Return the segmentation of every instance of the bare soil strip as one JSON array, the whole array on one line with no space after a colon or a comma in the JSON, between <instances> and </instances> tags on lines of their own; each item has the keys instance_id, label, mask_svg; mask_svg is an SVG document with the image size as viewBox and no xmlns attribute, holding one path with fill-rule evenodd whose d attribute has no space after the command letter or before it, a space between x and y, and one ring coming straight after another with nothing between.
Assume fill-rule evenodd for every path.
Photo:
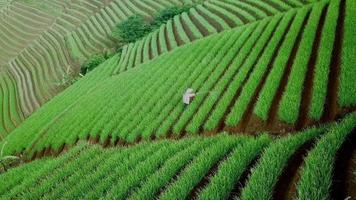
<instances>
[{"instance_id":1,"label":"bare soil strip","mask_svg":"<svg viewBox=\"0 0 356 200\"><path fill-rule=\"evenodd\" d=\"M190 13L188 13L188 15L192 22L198 29L203 35L203 36L207 36L211 34L201 23L199 20L197 20L195 16ZM189 34L188 36L190 37ZM195 37L194 40L196 39Z\"/></svg>"},{"instance_id":2,"label":"bare soil strip","mask_svg":"<svg viewBox=\"0 0 356 200\"><path fill-rule=\"evenodd\" d=\"M306 154L314 147L314 143L315 141L314 140L306 143L299 148L290 159L289 158L288 164L284 169L274 189L273 196L272 200L273 199L278 200L293 200L296 194L296 185L300 178L299 176L299 172L303 165Z\"/></svg>"},{"instance_id":3,"label":"bare soil strip","mask_svg":"<svg viewBox=\"0 0 356 200\"><path fill-rule=\"evenodd\" d=\"M209 7L208 9L213 13L218 16L218 17L222 19L231 27L235 27L236 25L236 23L225 15L224 13L219 12L219 11Z\"/></svg>"},{"instance_id":4,"label":"bare soil strip","mask_svg":"<svg viewBox=\"0 0 356 200\"><path fill-rule=\"evenodd\" d=\"M241 176L239 180L237 180L235 185L234 185L233 189L230 193L228 200L234 200L241 195L241 191L245 186L251 173L251 171L257 163L260 158L260 156L259 156L253 160L245 170Z\"/></svg>"},{"instance_id":5,"label":"bare soil strip","mask_svg":"<svg viewBox=\"0 0 356 200\"><path fill-rule=\"evenodd\" d=\"M174 36L176 40L178 46L184 45L184 43L182 39L181 38L178 33L177 28L174 22L172 22L172 27Z\"/></svg>"},{"instance_id":6,"label":"bare soil strip","mask_svg":"<svg viewBox=\"0 0 356 200\"><path fill-rule=\"evenodd\" d=\"M292 23L292 19L284 32L282 38L279 42L275 51L268 65L267 69L254 93L250 102L249 103L240 123L241 131L245 132L248 126L249 128L260 124L259 123L255 123L252 119L257 119L255 118L251 118L253 113L254 106L256 103L258 99L258 95L262 89L272 68L274 62L279 50L282 43ZM259 60L262 56L265 51L267 46L268 46L268 42L267 42L260 53L255 62L253 65L254 67L258 62ZM273 32L270 37L270 41L279 25L279 23L275 28Z\"/></svg>"},{"instance_id":7,"label":"bare soil strip","mask_svg":"<svg viewBox=\"0 0 356 200\"><path fill-rule=\"evenodd\" d=\"M168 51L172 50L172 49L168 35L167 26L164 26L164 41L166 42L167 48Z\"/></svg>"},{"instance_id":8,"label":"bare soil strip","mask_svg":"<svg viewBox=\"0 0 356 200\"><path fill-rule=\"evenodd\" d=\"M279 84L279 88L277 89L277 93L273 99L269 113L267 122L270 129L273 127L277 127L278 125L278 114L279 104L284 92L288 82L289 76L290 75L293 63L300 45L300 41L302 37L304 28L306 25L310 15L310 10L304 20L302 27L300 30L290 56L288 61L286 65L284 73L280 83Z\"/></svg>"},{"instance_id":9,"label":"bare soil strip","mask_svg":"<svg viewBox=\"0 0 356 200\"><path fill-rule=\"evenodd\" d=\"M265 13L269 16L273 15L273 13L272 13L268 10L262 7L255 3L249 1L243 0L239 0L247 4L251 4L250 5L257 8Z\"/></svg>"},{"instance_id":10,"label":"bare soil strip","mask_svg":"<svg viewBox=\"0 0 356 200\"><path fill-rule=\"evenodd\" d=\"M356 173L355 175L356 169L356 130L355 128L342 146L337 153L335 161L335 164L333 172L333 179L331 187L331 191L330 195L331 199L347 199L349 196L352 199L356 198Z\"/></svg>"},{"instance_id":11,"label":"bare soil strip","mask_svg":"<svg viewBox=\"0 0 356 200\"><path fill-rule=\"evenodd\" d=\"M220 160L213 165L206 174L201 180L192 190L188 196L186 200L193 200L197 198L200 193L210 182L211 178L215 175L218 170L220 166L229 156L233 150L232 148L227 154L223 156Z\"/></svg>"},{"instance_id":12,"label":"bare soil strip","mask_svg":"<svg viewBox=\"0 0 356 200\"><path fill-rule=\"evenodd\" d=\"M156 42L157 46L156 44L158 55L162 54L162 51L160 43L160 37L159 39L160 34L156 34Z\"/></svg>"},{"instance_id":13,"label":"bare soil strip","mask_svg":"<svg viewBox=\"0 0 356 200\"><path fill-rule=\"evenodd\" d=\"M180 21L185 32L188 36L191 42L192 41L193 41L197 39L189 28L189 27L183 19L182 16L178 16L180 17ZM194 19L191 17L190 17L190 18Z\"/></svg>"},{"instance_id":14,"label":"bare soil strip","mask_svg":"<svg viewBox=\"0 0 356 200\"><path fill-rule=\"evenodd\" d=\"M149 53L148 51L149 55L149 59L151 60L153 58L152 45L153 38L151 36L149 43L149 48L148 46Z\"/></svg>"},{"instance_id":15,"label":"bare soil strip","mask_svg":"<svg viewBox=\"0 0 356 200\"><path fill-rule=\"evenodd\" d=\"M314 72L317 59L318 51L320 44L322 31L324 26L326 16L327 12L328 6L325 6L322 13L319 23L317 28L316 35L312 49L312 53L308 63L308 67L305 79L303 86L304 86L302 96L299 113L299 117L296 124L296 129L299 130L303 128L306 124L310 123L308 120L308 113L310 106L311 102L314 77Z\"/></svg>"},{"instance_id":16,"label":"bare soil strip","mask_svg":"<svg viewBox=\"0 0 356 200\"><path fill-rule=\"evenodd\" d=\"M223 31L224 29L221 25L212 18L199 10L200 9L196 9L196 10L198 13L199 14L203 17L219 32Z\"/></svg>"},{"instance_id":17,"label":"bare soil strip","mask_svg":"<svg viewBox=\"0 0 356 200\"><path fill-rule=\"evenodd\" d=\"M344 34L343 31L344 27L345 11L345 1L341 0L340 5L340 10L335 35L334 48L332 54L329 75L328 89L327 94L323 117L322 116L322 121L325 122L333 120L336 116L339 109L338 102L339 81L340 73L341 62L342 44Z\"/></svg>"}]
</instances>

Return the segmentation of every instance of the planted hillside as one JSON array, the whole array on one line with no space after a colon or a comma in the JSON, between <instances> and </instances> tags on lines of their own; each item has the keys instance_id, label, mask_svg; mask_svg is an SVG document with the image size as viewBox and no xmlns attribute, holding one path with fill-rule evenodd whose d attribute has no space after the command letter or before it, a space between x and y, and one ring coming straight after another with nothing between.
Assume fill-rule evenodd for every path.
<instances>
[{"instance_id":1,"label":"planted hillside","mask_svg":"<svg viewBox=\"0 0 356 200\"><path fill-rule=\"evenodd\" d=\"M42 152L46 149L59 150L65 144L72 144L79 140L91 139L105 145L120 143L133 143L138 141L166 137L180 137L199 134L214 134L222 131L255 133L259 131L270 131L283 134L291 130L299 130L313 124L333 120L346 113L340 103L341 99L337 97L341 90L331 91L332 84L341 83L342 74L325 73L322 79L327 81L327 93L324 100L318 102L323 109L323 116L316 120L308 116L312 105L313 88L319 88L319 83L312 73L317 71L318 57L328 46L320 45L323 35L331 33L326 24L349 20L347 15L342 14L351 4L334 0L318 2L243 26L214 35L177 49L141 66L115 76L109 74L116 70L125 56L114 56L72 87L54 99L37 112L7 138L11 144L8 153L25 151L31 155ZM187 88L193 88L198 95L188 107L181 102L182 95ZM341 55L344 45L340 48L333 46ZM328 53L330 61L339 58ZM335 34L339 34L340 29L333 29ZM353 106L348 108L348 112L354 110ZM311 56L314 51L316 57Z\"/></svg>"},{"instance_id":2,"label":"planted hillside","mask_svg":"<svg viewBox=\"0 0 356 200\"><path fill-rule=\"evenodd\" d=\"M301 173L301 178L292 195L298 195L298 199L329 199L332 190L330 186L332 181L331 174L335 152L355 127L356 121L355 114L348 116L340 122L320 128L314 128L281 138L272 138L265 134L256 137L242 136L229 136L225 134L211 137L195 137L179 140L165 140L139 144L129 147L116 147L104 149L98 146L79 144L68 152L56 158L49 158L37 160L0 175L0 193L2 198L51 199L65 198L72 199L136 199L268 199L282 186L278 183L280 179L284 180L283 184L290 185L297 184L293 178L297 173ZM299 170L290 177L285 177L284 171L288 170L292 157L301 156L297 149L305 149L305 143L313 144L306 149L308 153L303 164L297 166ZM324 147L329 141L334 148L330 149ZM327 176L317 176L325 171Z\"/></svg>"},{"instance_id":3,"label":"planted hillside","mask_svg":"<svg viewBox=\"0 0 356 200\"><path fill-rule=\"evenodd\" d=\"M356 4L354 0L101 0L77 0L73 1L53 0L0 0L0 199L123 199L204 200L227 199L251 200L294 199L317 200L339 199L350 200L356 198L356 122L355 69L356 37L353 26L356 22Z\"/></svg>"},{"instance_id":4,"label":"planted hillside","mask_svg":"<svg viewBox=\"0 0 356 200\"><path fill-rule=\"evenodd\" d=\"M173 50L178 47L187 44L201 38L236 27L251 23L267 17L273 16L310 4L310 2L294 1L285 1L277 0L272 3L269 1L217 1L213 0L211 1L205 1L201 4L186 10L183 6L182 14L174 16L173 19L169 19L166 24L159 28L148 36L133 44L125 46L123 50L123 59L120 65L120 69L116 70L115 73L123 72L123 70L132 68L155 58L160 55ZM165 12L174 12L176 9L172 11L168 9L161 14ZM128 62L129 58L133 62ZM176 13L182 12L178 10Z\"/></svg>"},{"instance_id":5,"label":"planted hillside","mask_svg":"<svg viewBox=\"0 0 356 200\"><path fill-rule=\"evenodd\" d=\"M6 135L18 126L27 118L44 104L73 83L80 77L79 73L82 63L87 64L87 60L98 54L103 55L114 53L116 48L120 46L111 35L117 23L124 21L131 16L138 14L151 19L155 13L168 7L182 4L183 2L176 0L166 1L108 0L104 1L92 0L65 1L59 0L28 1L24 0L1 0L0 5L0 59L0 75L12 83L1 84L2 90L0 105L5 112L1 112L0 135Z\"/></svg>"}]
</instances>

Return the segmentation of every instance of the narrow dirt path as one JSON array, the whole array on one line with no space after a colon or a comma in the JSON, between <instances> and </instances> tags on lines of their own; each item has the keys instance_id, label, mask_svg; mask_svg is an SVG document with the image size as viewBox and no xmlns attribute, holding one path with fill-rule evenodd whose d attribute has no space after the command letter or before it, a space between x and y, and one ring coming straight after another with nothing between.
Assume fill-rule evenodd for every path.
<instances>
[{"instance_id":1,"label":"narrow dirt path","mask_svg":"<svg viewBox=\"0 0 356 200\"><path fill-rule=\"evenodd\" d=\"M339 81L341 62L342 44L344 33L343 33L345 13L345 1L343 0L340 3L340 10L335 35L334 48L332 52L332 56L331 60L329 76L328 89L327 94L322 121L325 122L333 120L336 116L339 109L338 102Z\"/></svg>"},{"instance_id":2,"label":"narrow dirt path","mask_svg":"<svg viewBox=\"0 0 356 200\"><path fill-rule=\"evenodd\" d=\"M167 46L167 50L170 51L172 50L172 46L170 41L169 38L168 33L169 35L167 28L167 26L164 26L164 41L165 41Z\"/></svg>"},{"instance_id":3,"label":"narrow dirt path","mask_svg":"<svg viewBox=\"0 0 356 200\"><path fill-rule=\"evenodd\" d=\"M306 124L310 124L311 123L308 119L308 112L310 107L313 89L314 74L316 62L317 61L318 51L320 44L322 32L324 25L327 12L329 6L325 6L323 10L317 29L315 39L313 44L311 56L308 63L307 67L308 67L304 83L303 85L304 85L301 102L300 107L299 116L296 125L296 129L299 130L303 128Z\"/></svg>"},{"instance_id":4,"label":"narrow dirt path","mask_svg":"<svg viewBox=\"0 0 356 200\"><path fill-rule=\"evenodd\" d=\"M331 193L330 195L331 199L346 199L350 197L355 200L356 196L356 165L356 128L350 134L350 136L342 146L337 153L335 161L335 164L333 172L333 179L331 187Z\"/></svg>"},{"instance_id":5,"label":"narrow dirt path","mask_svg":"<svg viewBox=\"0 0 356 200\"><path fill-rule=\"evenodd\" d=\"M229 156L233 150L232 148L227 154L226 154L218 161L213 165L201 180L190 192L186 200L192 200L196 199L202 190L209 184L211 179L218 170L220 166Z\"/></svg>"},{"instance_id":6,"label":"narrow dirt path","mask_svg":"<svg viewBox=\"0 0 356 200\"><path fill-rule=\"evenodd\" d=\"M292 23L292 19L288 25L284 32L282 37L279 42L273 54L272 58L269 62L266 70L258 86L254 92L254 94L252 97L252 99L249 104L240 123L241 128L245 133L247 129L254 130L258 129L255 127L261 125L260 120L253 115L253 110L255 105L258 100L258 96L263 87L272 68L279 51L282 44L285 38L285 37L289 30ZM261 58L268 44L267 42L265 46L258 57L259 58ZM273 37L274 33L277 29L278 25L277 25L271 37ZM259 59L257 59L254 64L255 65L256 65Z\"/></svg>"},{"instance_id":7,"label":"narrow dirt path","mask_svg":"<svg viewBox=\"0 0 356 200\"><path fill-rule=\"evenodd\" d=\"M177 30L177 28L173 20L172 25L173 33L176 40L178 46L184 45L184 43L179 34Z\"/></svg>"},{"instance_id":8,"label":"narrow dirt path","mask_svg":"<svg viewBox=\"0 0 356 200\"><path fill-rule=\"evenodd\" d=\"M253 7L255 7L260 10L267 14L269 16L273 15L273 13L272 13L268 10L262 7L255 3L245 0L239 0L241 1L252 6Z\"/></svg>"},{"instance_id":9,"label":"narrow dirt path","mask_svg":"<svg viewBox=\"0 0 356 200\"><path fill-rule=\"evenodd\" d=\"M283 76L280 83L275 96L272 102L270 110L268 116L267 125L268 123L268 129L272 129L276 127L278 127L282 124L279 124L278 115L279 104L284 92L288 82L294 60L296 56L300 45L300 41L302 37L304 28L306 25L310 15L310 11L308 13L304 20L302 27L299 31L296 41L294 45L290 56L285 67Z\"/></svg>"},{"instance_id":10,"label":"narrow dirt path","mask_svg":"<svg viewBox=\"0 0 356 200\"><path fill-rule=\"evenodd\" d=\"M180 21L184 30L188 37L189 37L190 41L193 41L197 39L189 28L189 27L185 21L183 19L181 15L180 17Z\"/></svg>"},{"instance_id":11,"label":"narrow dirt path","mask_svg":"<svg viewBox=\"0 0 356 200\"><path fill-rule=\"evenodd\" d=\"M314 146L314 141L309 141L300 147L289 160L287 165L284 169L274 189L273 196L272 200L273 199L278 200L293 200L296 194L296 185L300 178L299 176L299 172L303 165L305 156L306 156L307 152L311 150Z\"/></svg>"},{"instance_id":12,"label":"narrow dirt path","mask_svg":"<svg viewBox=\"0 0 356 200\"><path fill-rule=\"evenodd\" d=\"M188 15L192 22L197 27L201 34L202 32L203 36L207 36L210 35L209 31L204 27L202 23L198 20L197 19L195 16L190 13L188 13Z\"/></svg>"},{"instance_id":13,"label":"narrow dirt path","mask_svg":"<svg viewBox=\"0 0 356 200\"><path fill-rule=\"evenodd\" d=\"M219 23L212 18L201 11L202 10L197 9L196 10L198 13L200 15L206 19L215 29L219 32L223 31L224 29Z\"/></svg>"},{"instance_id":14,"label":"narrow dirt path","mask_svg":"<svg viewBox=\"0 0 356 200\"><path fill-rule=\"evenodd\" d=\"M242 190L245 186L251 173L251 171L257 163L260 158L260 156L259 156L253 160L248 166L243 173L239 179L240 180L237 180L228 198L228 200L235 200L237 196L238 198L240 195Z\"/></svg>"}]
</instances>

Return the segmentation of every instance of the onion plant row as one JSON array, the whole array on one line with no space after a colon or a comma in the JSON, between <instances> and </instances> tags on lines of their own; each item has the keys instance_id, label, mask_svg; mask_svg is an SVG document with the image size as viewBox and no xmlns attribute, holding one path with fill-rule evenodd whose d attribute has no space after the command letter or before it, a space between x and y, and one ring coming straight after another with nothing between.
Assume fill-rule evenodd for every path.
<instances>
[{"instance_id":1,"label":"onion plant row","mask_svg":"<svg viewBox=\"0 0 356 200\"><path fill-rule=\"evenodd\" d=\"M176 49L179 45L177 45L177 36L173 34L176 31L184 44L188 44L194 40L200 39L208 35L214 34L220 31L227 30L233 27L241 26L267 17L265 10L269 10L269 15L277 15L288 11L297 8L304 6L307 2L297 4L289 3L277 0L273 2L274 6L269 4L270 2L249 1L245 2L236 2L232 1L222 2L204 2L193 7L188 11L176 16L151 34L150 35L135 43L151 43L151 46L140 47L131 51L127 51L123 53L124 57L136 57L135 62L123 62L120 68L125 69L137 66L168 51ZM142 55L146 58L142 61L136 59ZM167 43L171 44L171 49L167 48ZM152 53L152 58L148 58L151 51ZM115 72L119 73L120 69ZM226 23L230 20L230 24ZM168 34L164 34L165 31ZM149 47L152 50L148 50Z\"/></svg>"},{"instance_id":2,"label":"onion plant row","mask_svg":"<svg viewBox=\"0 0 356 200\"><path fill-rule=\"evenodd\" d=\"M116 147L103 149L99 146L80 144L64 154L56 158L46 158L12 169L0 175L0 198L9 199L13 198L36 199L40 198L49 199L65 198L70 199L161 199L183 199L187 198L204 199L226 198L231 197L237 199L269 199L273 194L276 184L283 174L292 156L303 146L307 143L314 143L300 168L301 177L297 187L297 199L329 199L331 178L336 153L347 138L351 135L356 123L356 115L352 114L339 122L317 128L309 129L283 137L273 138L265 134L255 137L220 134L212 137L194 137L178 140L164 140L148 143L144 142L130 147ZM248 174L246 182L241 182L244 174Z\"/></svg>"},{"instance_id":3,"label":"onion plant row","mask_svg":"<svg viewBox=\"0 0 356 200\"><path fill-rule=\"evenodd\" d=\"M302 200L311 199L332 199L331 195L330 195L334 172L335 161L337 158L337 153L348 138L355 134L354 130L356 126L356 114L351 114L344 119L338 126L330 129L327 134L317 141L315 147L308 154L305 158L304 164L300 173L300 179L297 186L297 198ZM313 188L318 188L317 190L313 190Z\"/></svg>"}]
</instances>

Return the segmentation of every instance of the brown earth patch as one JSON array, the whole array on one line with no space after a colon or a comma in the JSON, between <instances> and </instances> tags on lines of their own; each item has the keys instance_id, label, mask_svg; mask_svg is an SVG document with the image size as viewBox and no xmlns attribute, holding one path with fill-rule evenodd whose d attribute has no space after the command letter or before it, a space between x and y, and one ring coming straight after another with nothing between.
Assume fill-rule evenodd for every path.
<instances>
[{"instance_id":1,"label":"brown earth patch","mask_svg":"<svg viewBox=\"0 0 356 200\"><path fill-rule=\"evenodd\" d=\"M219 32L223 31L224 29L219 23L209 16L204 13L198 9L195 10L199 13L197 14L201 15L204 18Z\"/></svg>"},{"instance_id":2,"label":"brown earth patch","mask_svg":"<svg viewBox=\"0 0 356 200\"><path fill-rule=\"evenodd\" d=\"M205 36L210 35L209 31L208 31L196 17L190 13L188 13L188 15L194 25L198 28L199 32L201 32L203 36Z\"/></svg>"},{"instance_id":3,"label":"brown earth patch","mask_svg":"<svg viewBox=\"0 0 356 200\"><path fill-rule=\"evenodd\" d=\"M257 163L260 158L260 156L257 156L248 166L242 174L239 179L240 180L237 180L228 198L228 200L235 200L237 196L238 198L240 195L242 190L246 184L251 173L251 171Z\"/></svg>"},{"instance_id":4,"label":"brown earth patch","mask_svg":"<svg viewBox=\"0 0 356 200\"><path fill-rule=\"evenodd\" d=\"M315 67L318 55L318 51L320 44L323 27L324 27L325 19L327 12L327 7L326 5L323 9L316 32L311 54L307 67L308 67L306 75L304 82L304 86L303 90L302 95L300 106L299 116L296 124L296 128L299 130L305 126L306 124L310 123L308 117L308 113L311 102L313 87L314 75Z\"/></svg>"},{"instance_id":5,"label":"brown earth patch","mask_svg":"<svg viewBox=\"0 0 356 200\"><path fill-rule=\"evenodd\" d=\"M233 150L233 147L229 152L220 158L220 160L215 163L209 170L201 180L190 192L187 198L185 199L190 200L198 199L197 198L198 196L203 189L209 184L211 179L215 174L218 170L220 165L227 159Z\"/></svg>"},{"instance_id":6,"label":"brown earth patch","mask_svg":"<svg viewBox=\"0 0 356 200\"><path fill-rule=\"evenodd\" d=\"M298 149L289 160L287 165L284 169L274 189L273 195L272 199L279 200L279 199L284 200L293 200L296 194L296 185L298 182L300 178L299 173L299 171L304 162L304 158L308 151L312 149L314 146L314 141L310 141L308 142L307 142Z\"/></svg>"},{"instance_id":7,"label":"brown earth patch","mask_svg":"<svg viewBox=\"0 0 356 200\"><path fill-rule=\"evenodd\" d=\"M197 39L194 35L192 31L190 29L186 22L183 20L182 16L180 16L180 21L182 25L184 31L187 35L189 37L190 41L193 41ZM197 25L196 26L199 28Z\"/></svg>"},{"instance_id":8,"label":"brown earth patch","mask_svg":"<svg viewBox=\"0 0 356 200\"><path fill-rule=\"evenodd\" d=\"M348 198L350 199L356 199L356 129L354 129L349 136L337 153L335 161L335 164L333 172L333 179L331 187L331 191L330 195L331 199L338 199L343 200Z\"/></svg>"},{"instance_id":9,"label":"brown earth patch","mask_svg":"<svg viewBox=\"0 0 356 200\"><path fill-rule=\"evenodd\" d=\"M334 119L339 109L338 102L339 80L341 63L342 43L344 34L343 31L344 27L345 11L345 1L340 1L340 10L335 35L334 48L332 52L332 56L330 66L329 77L328 88L325 105L324 109L324 113L322 117L322 122L326 122L330 121Z\"/></svg>"}]
</instances>

